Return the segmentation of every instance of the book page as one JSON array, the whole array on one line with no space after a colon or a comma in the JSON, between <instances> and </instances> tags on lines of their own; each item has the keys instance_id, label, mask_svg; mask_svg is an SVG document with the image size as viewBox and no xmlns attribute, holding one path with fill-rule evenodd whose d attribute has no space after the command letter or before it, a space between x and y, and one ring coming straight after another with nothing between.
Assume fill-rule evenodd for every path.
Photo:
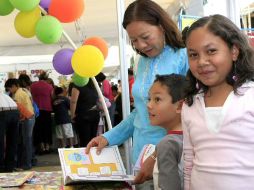
<instances>
[{"instance_id":1,"label":"book page","mask_svg":"<svg viewBox=\"0 0 254 190\"><path fill-rule=\"evenodd\" d=\"M110 149L106 148L102 150L100 155L97 155L96 150L96 148L94 147L90 149L91 154L93 159L93 162L97 164L100 163L116 163L118 162L115 151L114 149Z\"/></svg>"},{"instance_id":2,"label":"book page","mask_svg":"<svg viewBox=\"0 0 254 190\"><path fill-rule=\"evenodd\" d=\"M96 155L96 148L92 148L89 154L85 154L85 148L78 148L58 149L62 169L64 177L64 183L67 184L67 178L71 181L131 181L135 178L133 176L129 177L126 173L119 151L117 146L113 146L111 147L107 147L103 149L100 155Z\"/></svg>"}]
</instances>

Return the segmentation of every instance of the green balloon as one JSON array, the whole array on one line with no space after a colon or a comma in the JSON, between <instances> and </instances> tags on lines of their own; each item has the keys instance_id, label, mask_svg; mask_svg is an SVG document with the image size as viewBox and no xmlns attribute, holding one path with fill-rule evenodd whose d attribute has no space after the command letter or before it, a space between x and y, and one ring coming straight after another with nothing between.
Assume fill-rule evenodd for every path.
<instances>
[{"instance_id":1,"label":"green balloon","mask_svg":"<svg viewBox=\"0 0 254 190\"><path fill-rule=\"evenodd\" d=\"M89 78L85 77L82 77L75 73L74 73L72 77L73 82L76 86L81 87L85 86L89 81Z\"/></svg>"},{"instance_id":2,"label":"green balloon","mask_svg":"<svg viewBox=\"0 0 254 190\"><path fill-rule=\"evenodd\" d=\"M37 7L39 5L40 1L41 0L9 0L12 5L17 9L21 11L30 11Z\"/></svg>"},{"instance_id":3,"label":"green balloon","mask_svg":"<svg viewBox=\"0 0 254 190\"><path fill-rule=\"evenodd\" d=\"M14 9L13 5L8 1L10 0L0 0L0 14L1 16L5 16L11 13Z\"/></svg>"},{"instance_id":4,"label":"green balloon","mask_svg":"<svg viewBox=\"0 0 254 190\"><path fill-rule=\"evenodd\" d=\"M36 37L42 42L46 44L51 44L55 43L59 41L62 35L63 31L62 25L61 24L55 17L51 16L44 16L37 22L35 30Z\"/></svg>"}]
</instances>

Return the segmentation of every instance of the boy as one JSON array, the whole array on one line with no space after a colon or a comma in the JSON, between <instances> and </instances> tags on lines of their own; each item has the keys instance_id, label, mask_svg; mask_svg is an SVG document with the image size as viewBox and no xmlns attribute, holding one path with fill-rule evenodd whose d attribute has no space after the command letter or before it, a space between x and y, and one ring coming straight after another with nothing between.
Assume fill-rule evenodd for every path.
<instances>
[{"instance_id":1,"label":"boy","mask_svg":"<svg viewBox=\"0 0 254 190\"><path fill-rule=\"evenodd\" d=\"M64 92L63 88L59 87L56 87L54 92L56 97L53 102L53 109L55 114L56 130L56 136L58 139L61 147L64 148L65 146L64 139L65 137L68 142L67 142L72 149L73 147L73 136L74 138L73 130L71 122L71 119L68 111L70 107L70 102L68 98L64 96Z\"/></svg>"},{"instance_id":2,"label":"boy","mask_svg":"<svg viewBox=\"0 0 254 190\"><path fill-rule=\"evenodd\" d=\"M181 109L184 97L184 91L187 82L185 77L181 75L173 74L168 75L157 75L155 80L149 92L149 100L147 104L148 112L151 125L160 126L164 128L168 131L168 135L164 137L160 143L156 147L156 151L157 159L153 156L151 157L157 160L156 161L153 174L154 178L154 189L163 189L182 190L183 188L182 151L183 147L183 140L181 124Z\"/></svg>"}]
</instances>

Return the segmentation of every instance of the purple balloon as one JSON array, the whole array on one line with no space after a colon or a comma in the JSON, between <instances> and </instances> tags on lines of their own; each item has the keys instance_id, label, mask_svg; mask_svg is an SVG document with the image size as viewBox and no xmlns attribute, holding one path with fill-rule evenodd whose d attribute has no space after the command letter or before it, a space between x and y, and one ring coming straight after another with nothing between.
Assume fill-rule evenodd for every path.
<instances>
[{"instance_id":1,"label":"purple balloon","mask_svg":"<svg viewBox=\"0 0 254 190\"><path fill-rule=\"evenodd\" d=\"M40 4L40 6L46 10L48 10L49 6L51 2L51 0L41 0L39 4Z\"/></svg>"},{"instance_id":2,"label":"purple balloon","mask_svg":"<svg viewBox=\"0 0 254 190\"><path fill-rule=\"evenodd\" d=\"M53 58L53 66L58 73L65 75L73 74L74 72L72 68L71 62L72 56L74 52L74 50L72 49L64 48L66 49L62 49L57 52L56 53Z\"/></svg>"}]
</instances>

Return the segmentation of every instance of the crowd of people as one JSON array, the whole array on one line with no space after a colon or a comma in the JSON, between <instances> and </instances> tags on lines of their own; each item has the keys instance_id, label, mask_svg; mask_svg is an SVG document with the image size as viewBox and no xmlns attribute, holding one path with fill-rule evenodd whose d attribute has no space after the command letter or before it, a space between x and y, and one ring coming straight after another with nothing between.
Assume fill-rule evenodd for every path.
<instances>
[{"instance_id":1,"label":"crowd of people","mask_svg":"<svg viewBox=\"0 0 254 190\"><path fill-rule=\"evenodd\" d=\"M32 82L27 74L20 74L18 78L10 78L5 83L6 93L11 97L14 102L12 102L13 106L9 106L14 110L8 111L8 115L13 115L19 112L18 117L11 122L12 126L15 122L16 128L11 129L2 129L1 137L6 136L6 141L1 141L1 151L2 155L6 155L5 159L12 160L12 166L7 166L2 159L0 165L1 171L5 171L24 170L30 170L37 162L36 155L49 154L54 148L75 147L85 147L90 140L98 134L99 119L103 119L103 131L99 133L105 132L106 128L106 122L102 116L104 111L98 102L100 101L92 80L89 80L88 84L82 87L76 86L72 81L67 89L64 87L54 85L53 80L49 78L47 72L43 71L38 77L38 81ZM104 83L106 77L103 73L99 73L96 77L101 88L105 99L110 98L108 108L112 113L111 121L114 121L115 109L112 105L116 105L114 97L120 94L118 91L113 95L113 90L115 86L111 89L111 84L107 81L106 89ZM10 100L5 97L4 93L3 107ZM9 139L9 130L16 137ZM7 149L11 151L11 159L9 157L9 152L3 148L13 146ZM122 104L118 100L118 104ZM5 124L6 128L9 125Z\"/></svg>"},{"instance_id":2,"label":"crowd of people","mask_svg":"<svg viewBox=\"0 0 254 190\"><path fill-rule=\"evenodd\" d=\"M224 190L253 189L253 166L252 162L254 157L254 103L253 99L254 91L254 51L245 35L232 21L221 15L213 15L200 18L189 27L185 29L183 36L174 22L160 6L151 0L136 0L129 5L124 13L123 26L127 32L133 48L140 57L134 77L133 70L128 70L129 78L130 104L131 112L127 118L122 119L121 86L111 85L103 73L97 74L96 78L107 101L111 120L114 126L111 130L105 129L105 133L98 135L98 125L103 116L102 111L97 104L101 102L91 79L86 86L80 87L71 83L67 94L61 87L55 87L47 82L47 77L45 73L39 77L39 81L32 83L23 76L18 79L10 79L6 82L5 86L10 96L0 93L0 117L3 121L0 133L0 171L13 171L17 165L16 158L23 169L31 168L34 157L33 145L41 152L48 151L52 140L51 112L55 111L56 133L61 147L67 146L63 138L68 139L67 144L70 148L75 145L74 136L78 137L78 146L87 147L86 153L90 152L90 147L97 147L97 155L105 146L120 145L131 137L133 142L132 153L132 165L136 162L143 147L148 144L156 144L156 149L143 163L133 182L137 190L165 190L169 189L178 190ZM17 139L12 136L18 135L20 129L17 125L22 125L22 130L20 134L23 144L20 148L21 157L18 153ZM40 114L36 118L33 101L38 105ZM21 111L25 108L28 113Z\"/></svg>"}]
</instances>

